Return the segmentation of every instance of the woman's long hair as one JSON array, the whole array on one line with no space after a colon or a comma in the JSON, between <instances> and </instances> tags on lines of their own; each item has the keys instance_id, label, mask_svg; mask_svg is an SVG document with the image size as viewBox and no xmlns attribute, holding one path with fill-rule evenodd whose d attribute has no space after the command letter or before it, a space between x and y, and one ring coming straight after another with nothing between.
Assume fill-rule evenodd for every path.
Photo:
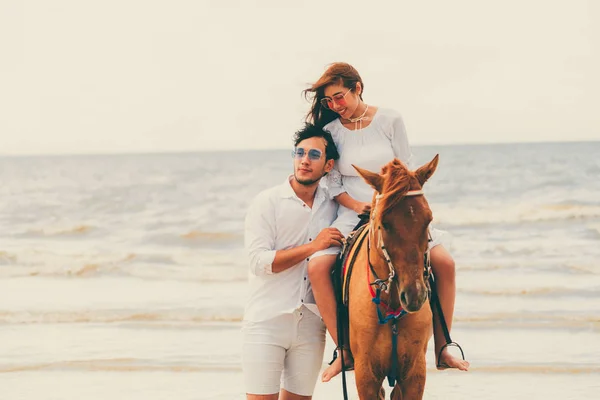
<instances>
[{"instance_id":1,"label":"woman's long hair","mask_svg":"<svg viewBox=\"0 0 600 400\"><path fill-rule=\"evenodd\" d=\"M356 89L356 83L360 82L362 89L360 96L362 101L362 91L364 91L364 85L358 71L348 63L337 62L330 65L322 76L309 88L303 91L305 98L312 102L311 107L306 116L306 121L322 128L327 124L340 116L333 111L326 108L321 105L321 99L325 97L324 92L326 87L333 84L340 84L346 88L351 89L353 93Z\"/></svg>"}]
</instances>

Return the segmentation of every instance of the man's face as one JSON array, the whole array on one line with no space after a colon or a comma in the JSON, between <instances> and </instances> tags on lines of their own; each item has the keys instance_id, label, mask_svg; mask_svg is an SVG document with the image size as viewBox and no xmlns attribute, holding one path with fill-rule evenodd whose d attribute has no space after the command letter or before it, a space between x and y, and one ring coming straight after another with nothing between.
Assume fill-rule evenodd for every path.
<instances>
[{"instance_id":1,"label":"man's face","mask_svg":"<svg viewBox=\"0 0 600 400\"><path fill-rule=\"evenodd\" d=\"M297 182L303 185L310 185L317 182L328 172L333 168L334 161L330 160L326 161L325 149L326 145L325 139L320 137L314 137L301 141L296 147L296 153L294 159L294 175ZM316 159L317 153L320 153L320 157Z\"/></svg>"}]
</instances>

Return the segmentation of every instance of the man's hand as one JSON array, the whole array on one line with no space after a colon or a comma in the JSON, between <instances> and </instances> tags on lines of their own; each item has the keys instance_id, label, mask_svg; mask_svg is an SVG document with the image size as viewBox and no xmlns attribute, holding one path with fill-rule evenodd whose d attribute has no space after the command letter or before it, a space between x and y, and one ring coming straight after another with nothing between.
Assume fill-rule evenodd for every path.
<instances>
[{"instance_id":1,"label":"man's hand","mask_svg":"<svg viewBox=\"0 0 600 400\"><path fill-rule=\"evenodd\" d=\"M365 202L356 202L356 204L354 208L354 211L359 215L365 214L369 214L371 210L371 203Z\"/></svg>"},{"instance_id":2,"label":"man's hand","mask_svg":"<svg viewBox=\"0 0 600 400\"><path fill-rule=\"evenodd\" d=\"M313 246L315 247L315 251L323 250L335 246L342 246L342 241L344 237L340 231L336 228L329 227L322 230L313 241Z\"/></svg>"}]
</instances>

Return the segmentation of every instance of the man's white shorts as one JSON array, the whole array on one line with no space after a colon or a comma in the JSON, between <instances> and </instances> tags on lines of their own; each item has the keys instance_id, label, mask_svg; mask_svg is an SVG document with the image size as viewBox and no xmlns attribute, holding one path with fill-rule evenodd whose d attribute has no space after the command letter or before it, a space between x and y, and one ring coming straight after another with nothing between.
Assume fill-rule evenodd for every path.
<instances>
[{"instance_id":1,"label":"man's white shorts","mask_svg":"<svg viewBox=\"0 0 600 400\"><path fill-rule=\"evenodd\" d=\"M244 321L243 328L243 339L242 360L246 393L263 395L279 393L281 388L298 395L307 396L312 396L318 375L323 362L323 355L325 344L325 326L320 317L303 306L291 314L285 314L265 321L255 322Z\"/></svg>"}]
</instances>

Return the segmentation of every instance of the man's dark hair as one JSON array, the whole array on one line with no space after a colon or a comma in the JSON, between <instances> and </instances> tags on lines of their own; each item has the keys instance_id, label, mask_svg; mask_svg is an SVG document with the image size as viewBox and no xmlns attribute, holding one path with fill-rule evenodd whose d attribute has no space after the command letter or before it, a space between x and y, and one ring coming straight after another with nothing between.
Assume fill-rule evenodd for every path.
<instances>
[{"instance_id":1,"label":"man's dark hair","mask_svg":"<svg viewBox=\"0 0 600 400\"><path fill-rule=\"evenodd\" d=\"M303 129L296 132L294 136L294 144L295 148L301 141L314 137L320 137L326 139L326 150L325 152L326 160L332 159L337 161L339 158L339 154L336 147L331 135L330 132L316 126L310 123L306 123Z\"/></svg>"}]
</instances>

